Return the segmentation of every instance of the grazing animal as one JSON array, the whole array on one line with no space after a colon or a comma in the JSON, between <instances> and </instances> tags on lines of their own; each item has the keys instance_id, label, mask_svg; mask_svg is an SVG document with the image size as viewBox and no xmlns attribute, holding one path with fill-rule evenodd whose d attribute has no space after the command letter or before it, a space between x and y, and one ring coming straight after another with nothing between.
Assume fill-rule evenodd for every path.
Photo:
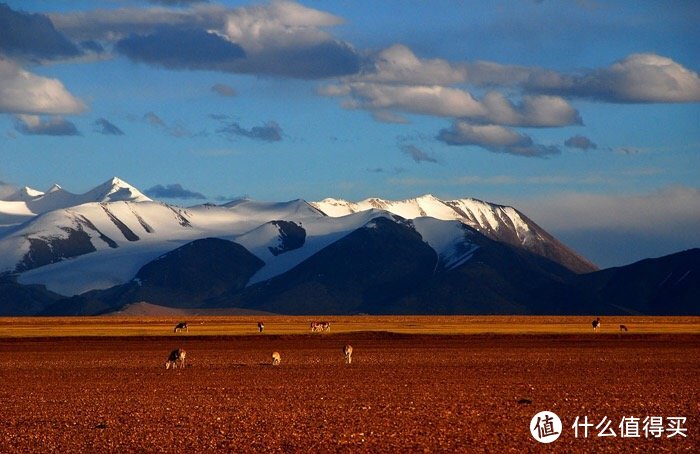
<instances>
[{"instance_id":1,"label":"grazing animal","mask_svg":"<svg viewBox=\"0 0 700 454\"><path fill-rule=\"evenodd\" d=\"M601 323L600 317L597 317L596 319L592 321L592 326L594 331L597 331L599 327L600 329Z\"/></svg>"},{"instance_id":2,"label":"grazing animal","mask_svg":"<svg viewBox=\"0 0 700 454\"><path fill-rule=\"evenodd\" d=\"M348 344L343 348L343 352L345 357L345 363L347 364L351 364L352 360L352 356L353 348L352 346Z\"/></svg>"},{"instance_id":3,"label":"grazing animal","mask_svg":"<svg viewBox=\"0 0 700 454\"><path fill-rule=\"evenodd\" d=\"M188 332L188 326L187 322L180 322L175 326L174 331L176 333L183 330L187 332Z\"/></svg>"},{"instance_id":4,"label":"grazing animal","mask_svg":"<svg viewBox=\"0 0 700 454\"><path fill-rule=\"evenodd\" d=\"M261 321L259 321L257 325L260 333L262 333L264 330L264 323Z\"/></svg>"},{"instance_id":5,"label":"grazing animal","mask_svg":"<svg viewBox=\"0 0 700 454\"><path fill-rule=\"evenodd\" d=\"M310 326L312 332L320 332L329 331L330 329L330 323L326 321L316 322L318 321L313 321Z\"/></svg>"},{"instance_id":6,"label":"grazing animal","mask_svg":"<svg viewBox=\"0 0 700 454\"><path fill-rule=\"evenodd\" d=\"M625 324L620 324L619 329L620 327L620 331L622 331L627 332L628 330L628 329Z\"/></svg>"},{"instance_id":7,"label":"grazing animal","mask_svg":"<svg viewBox=\"0 0 700 454\"><path fill-rule=\"evenodd\" d=\"M178 367L178 363L181 368L185 368L186 351L182 349L176 349L171 352L165 364L166 370L170 368L176 369Z\"/></svg>"},{"instance_id":8,"label":"grazing animal","mask_svg":"<svg viewBox=\"0 0 700 454\"><path fill-rule=\"evenodd\" d=\"M281 357L280 353L275 351L275 352L272 353L272 365L275 366L279 365L281 362Z\"/></svg>"}]
</instances>

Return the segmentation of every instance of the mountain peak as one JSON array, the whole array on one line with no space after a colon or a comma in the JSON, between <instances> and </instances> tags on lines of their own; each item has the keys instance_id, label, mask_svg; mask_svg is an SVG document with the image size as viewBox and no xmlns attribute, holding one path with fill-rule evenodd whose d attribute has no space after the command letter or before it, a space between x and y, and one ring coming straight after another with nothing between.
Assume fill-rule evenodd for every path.
<instances>
[{"instance_id":1,"label":"mountain peak","mask_svg":"<svg viewBox=\"0 0 700 454\"><path fill-rule=\"evenodd\" d=\"M89 202L103 202L126 201L140 202L145 201L153 200L142 193L136 188L125 181L115 176L109 180L84 194L84 198Z\"/></svg>"},{"instance_id":2,"label":"mountain peak","mask_svg":"<svg viewBox=\"0 0 700 454\"><path fill-rule=\"evenodd\" d=\"M25 186L12 194L3 200L10 201L14 201L27 202L37 198L45 194L41 191L39 191L27 186Z\"/></svg>"}]
</instances>

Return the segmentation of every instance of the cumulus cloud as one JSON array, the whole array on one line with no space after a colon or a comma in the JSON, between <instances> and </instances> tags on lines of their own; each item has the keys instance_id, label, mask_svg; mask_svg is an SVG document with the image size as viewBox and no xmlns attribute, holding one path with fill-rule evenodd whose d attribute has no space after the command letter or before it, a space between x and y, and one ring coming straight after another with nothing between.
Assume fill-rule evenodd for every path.
<instances>
[{"instance_id":1,"label":"cumulus cloud","mask_svg":"<svg viewBox=\"0 0 700 454\"><path fill-rule=\"evenodd\" d=\"M371 69L365 69L360 76L365 81L422 85L450 85L466 81L466 70L464 66L453 65L445 60L439 59L419 59L410 48L400 44L396 44L379 52L371 58L369 64Z\"/></svg>"},{"instance_id":2,"label":"cumulus cloud","mask_svg":"<svg viewBox=\"0 0 700 454\"><path fill-rule=\"evenodd\" d=\"M570 75L550 73L546 75L541 74L530 78L525 85L525 89L567 96L589 98L610 102L625 103L675 103L700 101L700 78L697 73L686 68L669 58L653 54L633 54L607 68L592 70L580 75Z\"/></svg>"},{"instance_id":3,"label":"cumulus cloud","mask_svg":"<svg viewBox=\"0 0 700 454\"><path fill-rule=\"evenodd\" d=\"M211 90L216 93L222 96L227 97L232 97L236 96L236 92L234 88L224 84L218 83L211 87Z\"/></svg>"},{"instance_id":4,"label":"cumulus cloud","mask_svg":"<svg viewBox=\"0 0 700 454\"><path fill-rule=\"evenodd\" d=\"M276 1L266 5L233 8L204 4L182 9L164 8L160 7L133 9L98 10L85 13L55 14L50 16L59 29L75 39L117 42L117 50L135 60L177 69L207 69L226 72L267 75L307 79L314 79L346 75L358 72L360 67L360 56L349 44L335 39L326 29L342 23L342 19L328 13L287 1ZM204 45L208 52L189 52L188 40ZM189 38L177 37L178 33L186 34Z\"/></svg>"},{"instance_id":5,"label":"cumulus cloud","mask_svg":"<svg viewBox=\"0 0 700 454\"><path fill-rule=\"evenodd\" d=\"M535 144L530 136L519 133L511 129L497 125L474 125L458 120L453 123L451 128L441 130L438 134L437 139L449 145L462 146L475 145L497 153L503 153L527 157L542 157L561 153L557 147Z\"/></svg>"},{"instance_id":6,"label":"cumulus cloud","mask_svg":"<svg viewBox=\"0 0 700 454\"><path fill-rule=\"evenodd\" d=\"M575 136L571 137L564 142L564 145L570 148L575 148L584 150L595 149L597 148L597 145L588 138L580 135Z\"/></svg>"},{"instance_id":7,"label":"cumulus cloud","mask_svg":"<svg viewBox=\"0 0 700 454\"><path fill-rule=\"evenodd\" d=\"M70 114L79 113L85 110L85 105L77 98L68 92L61 82L57 80L38 76L23 69L12 61L0 57L0 109L0 113L33 114Z\"/></svg>"},{"instance_id":8,"label":"cumulus cloud","mask_svg":"<svg viewBox=\"0 0 700 454\"><path fill-rule=\"evenodd\" d=\"M493 91L489 92L479 101L466 90L438 85L401 85L360 82L351 82L340 86L329 86L320 91L321 95L334 96L349 96L343 106L352 109L362 109L383 114L395 111L417 114L446 117L469 119L475 122L510 126L551 127L578 124L582 123L579 113L563 98L556 96L528 95L523 97L520 103L516 104L512 102L501 93Z\"/></svg>"},{"instance_id":9,"label":"cumulus cloud","mask_svg":"<svg viewBox=\"0 0 700 454\"><path fill-rule=\"evenodd\" d=\"M80 134L75 125L71 122L59 116L52 116L47 119L34 115L16 115L15 129L19 132L25 135L38 135L61 136L76 136Z\"/></svg>"},{"instance_id":10,"label":"cumulus cloud","mask_svg":"<svg viewBox=\"0 0 700 454\"><path fill-rule=\"evenodd\" d=\"M230 137L237 136L241 136L256 140L271 142L282 141L282 130L278 123L270 121L261 126L255 126L250 129L246 129L236 122L232 122L218 129L216 131Z\"/></svg>"},{"instance_id":11,"label":"cumulus cloud","mask_svg":"<svg viewBox=\"0 0 700 454\"><path fill-rule=\"evenodd\" d=\"M588 98L607 102L622 103L675 103L700 101L700 78L697 73L666 57L650 53L630 55L605 68L594 68L576 74L553 71L541 68L499 64L494 62L477 62L464 64L469 84L484 87L519 87L528 92L578 98Z\"/></svg>"},{"instance_id":12,"label":"cumulus cloud","mask_svg":"<svg viewBox=\"0 0 700 454\"><path fill-rule=\"evenodd\" d=\"M173 69L192 69L225 70L230 67L232 61L244 57L245 53L239 45L232 43L218 35L202 30L167 27L145 36L137 35L132 35L117 42L115 48L119 52L134 60Z\"/></svg>"},{"instance_id":13,"label":"cumulus cloud","mask_svg":"<svg viewBox=\"0 0 700 454\"><path fill-rule=\"evenodd\" d=\"M13 10L7 5L0 3L0 46L0 53L13 57L24 57L40 59L48 59L79 56L81 52L77 46L56 30L52 22L47 16L40 14L31 14Z\"/></svg>"},{"instance_id":14,"label":"cumulus cloud","mask_svg":"<svg viewBox=\"0 0 700 454\"><path fill-rule=\"evenodd\" d=\"M99 133L105 135L124 135L124 132L118 127L106 119L104 118L98 118L94 123L94 130Z\"/></svg>"},{"instance_id":15,"label":"cumulus cloud","mask_svg":"<svg viewBox=\"0 0 700 454\"><path fill-rule=\"evenodd\" d=\"M401 152L413 159L417 163L425 162L436 163L438 162L436 158L414 145L410 144L405 145L401 146Z\"/></svg>"},{"instance_id":16,"label":"cumulus cloud","mask_svg":"<svg viewBox=\"0 0 700 454\"><path fill-rule=\"evenodd\" d=\"M159 184L145 191L145 194L153 198L185 199L196 199L201 200L206 198L203 194L186 189L180 184L177 183L173 184L169 184L164 186Z\"/></svg>"},{"instance_id":17,"label":"cumulus cloud","mask_svg":"<svg viewBox=\"0 0 700 454\"><path fill-rule=\"evenodd\" d=\"M86 41L93 40L113 43L132 35L146 35L151 34L164 27L171 26L178 26L187 29L218 30L224 28L227 9L221 6L213 5L197 5L192 8L184 9L174 9L161 7L143 8L130 8L100 9L78 12L49 14L50 19L59 31L76 41Z\"/></svg>"}]
</instances>

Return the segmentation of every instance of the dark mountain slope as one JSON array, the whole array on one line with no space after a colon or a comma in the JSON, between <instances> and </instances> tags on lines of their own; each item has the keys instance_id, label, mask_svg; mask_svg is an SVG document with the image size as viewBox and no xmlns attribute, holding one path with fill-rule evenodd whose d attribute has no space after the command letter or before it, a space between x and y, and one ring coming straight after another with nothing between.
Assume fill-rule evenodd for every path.
<instances>
[{"instance_id":1,"label":"dark mountain slope","mask_svg":"<svg viewBox=\"0 0 700 454\"><path fill-rule=\"evenodd\" d=\"M576 289L579 294L584 294L613 313L615 309L623 313L637 313L649 315L700 315L700 249L697 248L658 258L646 259L627 266L612 268L580 276L576 280Z\"/></svg>"},{"instance_id":2,"label":"dark mountain slope","mask_svg":"<svg viewBox=\"0 0 700 454\"><path fill-rule=\"evenodd\" d=\"M567 312L578 313L583 309L568 304L555 296L560 292L566 292L571 278L575 275L572 271L543 257L510 245L493 241L482 236L474 239L480 246L471 259L454 269L437 273L428 277L427 285L414 295L397 301L385 307L385 313L402 314L520 314L563 313Z\"/></svg>"},{"instance_id":3,"label":"dark mountain slope","mask_svg":"<svg viewBox=\"0 0 700 454\"><path fill-rule=\"evenodd\" d=\"M47 315L83 315L96 314L115 310L130 303L144 301L169 307L191 308L200 306L203 301L229 291L237 292L244 288L252 275L265 264L238 244L225 240L213 238L207 238L189 243L166 254L142 267L132 282L105 290L93 291L56 303L43 312Z\"/></svg>"},{"instance_id":4,"label":"dark mountain slope","mask_svg":"<svg viewBox=\"0 0 700 454\"><path fill-rule=\"evenodd\" d=\"M0 275L0 316L16 316L33 315L41 311L46 307L62 299L62 296L49 291L44 286L36 285L22 285L17 283L14 276L7 274L5 275Z\"/></svg>"},{"instance_id":5,"label":"dark mountain slope","mask_svg":"<svg viewBox=\"0 0 700 454\"><path fill-rule=\"evenodd\" d=\"M436 252L426 244L418 233L406 224L379 216L364 227L353 232L314 255L298 266L282 275L250 287L239 295L233 294L211 301L211 305L221 307L226 306L248 308L286 314L333 314L380 313L385 306L396 299L411 294L424 285L426 277L432 274L438 259Z\"/></svg>"}]
</instances>

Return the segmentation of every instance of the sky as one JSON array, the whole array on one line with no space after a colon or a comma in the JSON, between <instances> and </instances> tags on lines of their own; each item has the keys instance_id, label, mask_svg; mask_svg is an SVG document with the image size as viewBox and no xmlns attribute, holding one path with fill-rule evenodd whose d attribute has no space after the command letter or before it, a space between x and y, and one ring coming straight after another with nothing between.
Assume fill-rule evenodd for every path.
<instances>
[{"instance_id":1,"label":"sky","mask_svg":"<svg viewBox=\"0 0 700 454\"><path fill-rule=\"evenodd\" d=\"M45 190L55 183L80 194L116 175L157 199L184 206L207 202L220 203L243 196L265 201L380 198L403 199L430 193L445 200L470 197L515 207L565 243L601 267L617 266L700 246L700 25L700 8L695 1L502 0L484 1L433 0L258 2L171 0L20 0L0 3L0 197L24 186Z\"/></svg>"}]
</instances>

